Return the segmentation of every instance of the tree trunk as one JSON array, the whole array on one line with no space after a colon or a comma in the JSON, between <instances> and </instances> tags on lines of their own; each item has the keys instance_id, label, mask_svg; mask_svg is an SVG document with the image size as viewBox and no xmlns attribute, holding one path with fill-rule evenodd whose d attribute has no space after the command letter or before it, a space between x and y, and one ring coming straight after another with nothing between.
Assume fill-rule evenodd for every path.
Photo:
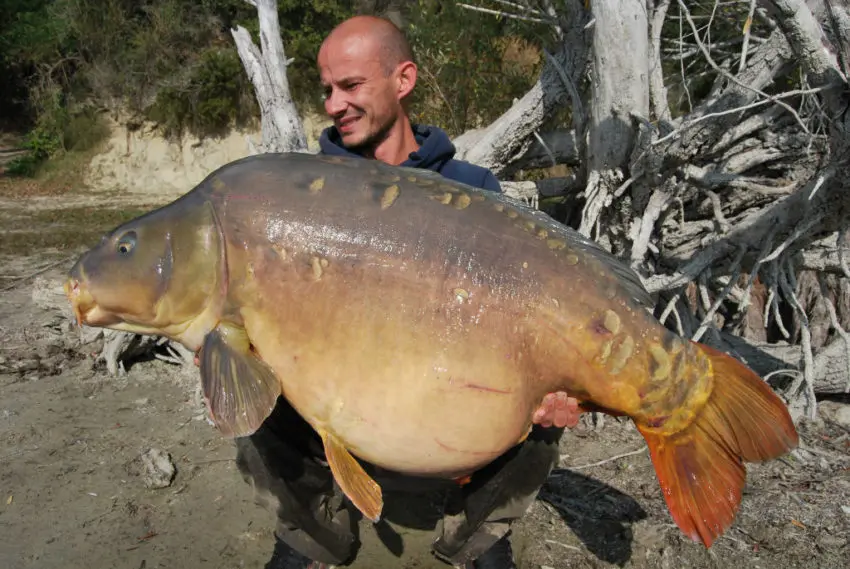
<instances>
[{"instance_id":1,"label":"tree trunk","mask_svg":"<svg viewBox=\"0 0 850 569\"><path fill-rule=\"evenodd\" d=\"M276 0L246 0L257 7L262 51L254 44L247 30L240 26L231 31L241 60L254 87L261 113L262 144L258 147L248 140L249 147L261 153L272 152L307 152L307 141L302 122L290 93L286 71L289 61L286 57L280 31Z\"/></svg>"},{"instance_id":2,"label":"tree trunk","mask_svg":"<svg viewBox=\"0 0 850 569\"><path fill-rule=\"evenodd\" d=\"M590 236L602 211L610 202L615 191L626 179L629 155L634 143L633 117L649 118L649 66L648 23L645 5L627 0L591 3L594 19L593 32L591 95L591 118L589 126L589 145L587 153L588 173L586 203L578 229L585 236Z\"/></svg>"}]
</instances>

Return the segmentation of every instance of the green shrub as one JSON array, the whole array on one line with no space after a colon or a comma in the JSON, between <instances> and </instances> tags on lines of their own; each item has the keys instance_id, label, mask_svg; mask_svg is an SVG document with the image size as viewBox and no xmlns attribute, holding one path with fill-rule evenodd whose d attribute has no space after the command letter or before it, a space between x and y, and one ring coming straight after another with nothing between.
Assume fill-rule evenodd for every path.
<instances>
[{"instance_id":1,"label":"green shrub","mask_svg":"<svg viewBox=\"0 0 850 569\"><path fill-rule=\"evenodd\" d=\"M143 112L147 119L158 122L166 136L172 137L179 136L188 131L200 137L222 135L234 124L241 125L247 124L257 115L258 110L251 85L235 49L214 49L202 53L200 60L189 77L185 88L165 87L159 90L153 104Z\"/></svg>"},{"instance_id":2,"label":"green shrub","mask_svg":"<svg viewBox=\"0 0 850 569\"><path fill-rule=\"evenodd\" d=\"M414 120L438 125L454 135L489 123L510 107L514 99L523 96L537 79L543 60L537 44L547 32L543 26L496 17L492 15L464 9L451 0L419 0L408 8L408 21L405 31L410 42L420 71L412 108Z\"/></svg>"},{"instance_id":3,"label":"green shrub","mask_svg":"<svg viewBox=\"0 0 850 569\"><path fill-rule=\"evenodd\" d=\"M169 138L189 132L199 137L222 135L232 126L248 124L260 116L254 91L235 48L230 29L242 25L260 45L256 9L243 0L0 0L0 70L16 84L0 86L0 102L10 101L2 108L25 108L29 117L28 156L14 165L19 171L30 172L41 161L65 152L92 149L107 132L100 118L105 110L130 111L132 122L154 120ZM403 13L421 71L414 108L414 120L441 125L454 134L493 120L535 81L542 59L533 44L549 32L548 28L464 10L451 0L417 0L382 3ZM278 0L279 18L286 56L293 60L287 71L291 93L300 111L323 111L316 55L327 33L342 20L365 9L364 0ZM530 56L523 63L511 60L512 50Z\"/></svg>"}]
</instances>

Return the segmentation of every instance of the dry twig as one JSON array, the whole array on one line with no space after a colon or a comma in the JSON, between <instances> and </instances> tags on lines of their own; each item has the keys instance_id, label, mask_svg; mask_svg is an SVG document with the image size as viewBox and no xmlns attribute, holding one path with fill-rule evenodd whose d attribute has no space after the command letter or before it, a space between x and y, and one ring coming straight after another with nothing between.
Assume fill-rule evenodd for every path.
<instances>
[{"instance_id":1,"label":"dry twig","mask_svg":"<svg viewBox=\"0 0 850 569\"><path fill-rule=\"evenodd\" d=\"M796 280L789 260L789 266L777 268L781 287L784 293L791 303L799 318L801 327L801 348L803 356L803 371L802 380L805 384L806 412L808 418L814 420L817 415L817 404L814 387L814 357L811 342L811 331L808 317L797 296L794 287L791 283ZM789 396L794 396L799 388L801 382L799 378L789 391ZM776 265L781 264L776 261Z\"/></svg>"},{"instance_id":2,"label":"dry twig","mask_svg":"<svg viewBox=\"0 0 850 569\"><path fill-rule=\"evenodd\" d=\"M822 273L817 276L822 299L827 309L832 327L841 337L845 345L845 352L847 372L845 393L850 393L850 334L843 327L840 322L834 305L829 297Z\"/></svg>"},{"instance_id":3,"label":"dry twig","mask_svg":"<svg viewBox=\"0 0 850 569\"><path fill-rule=\"evenodd\" d=\"M597 462L582 465L572 466L568 466L569 470L581 470L602 465L645 452L648 448L644 446L642 448L632 451L620 454Z\"/></svg>"}]
</instances>

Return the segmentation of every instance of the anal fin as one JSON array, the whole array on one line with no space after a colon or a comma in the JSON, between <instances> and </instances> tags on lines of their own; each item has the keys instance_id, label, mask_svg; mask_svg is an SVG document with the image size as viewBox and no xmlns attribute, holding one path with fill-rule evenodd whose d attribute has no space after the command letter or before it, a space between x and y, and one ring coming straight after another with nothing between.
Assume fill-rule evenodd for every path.
<instances>
[{"instance_id":1,"label":"anal fin","mask_svg":"<svg viewBox=\"0 0 850 569\"><path fill-rule=\"evenodd\" d=\"M323 441L326 458L333 475L343 492L362 513L366 517L375 523L379 521L383 505L381 488L365 471L359 463L335 436L321 429L319 433Z\"/></svg>"},{"instance_id":2,"label":"anal fin","mask_svg":"<svg viewBox=\"0 0 850 569\"><path fill-rule=\"evenodd\" d=\"M200 354L200 371L203 392L208 404L212 421L225 437L241 437L253 434L272 411L281 392L279 381L271 368L251 351L247 332L240 326L222 323L206 336Z\"/></svg>"}]
</instances>

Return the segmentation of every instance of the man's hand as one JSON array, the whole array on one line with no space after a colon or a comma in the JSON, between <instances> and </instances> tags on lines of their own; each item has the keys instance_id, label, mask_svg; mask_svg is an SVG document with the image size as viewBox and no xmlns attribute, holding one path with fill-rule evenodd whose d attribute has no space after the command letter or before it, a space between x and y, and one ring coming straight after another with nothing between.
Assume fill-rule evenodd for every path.
<instances>
[{"instance_id":1,"label":"man's hand","mask_svg":"<svg viewBox=\"0 0 850 569\"><path fill-rule=\"evenodd\" d=\"M575 427L578 423L580 415L577 399L570 397L564 392L558 392L556 393L550 393L545 396L540 406L534 413L532 418L534 423L546 427L570 428Z\"/></svg>"}]
</instances>

